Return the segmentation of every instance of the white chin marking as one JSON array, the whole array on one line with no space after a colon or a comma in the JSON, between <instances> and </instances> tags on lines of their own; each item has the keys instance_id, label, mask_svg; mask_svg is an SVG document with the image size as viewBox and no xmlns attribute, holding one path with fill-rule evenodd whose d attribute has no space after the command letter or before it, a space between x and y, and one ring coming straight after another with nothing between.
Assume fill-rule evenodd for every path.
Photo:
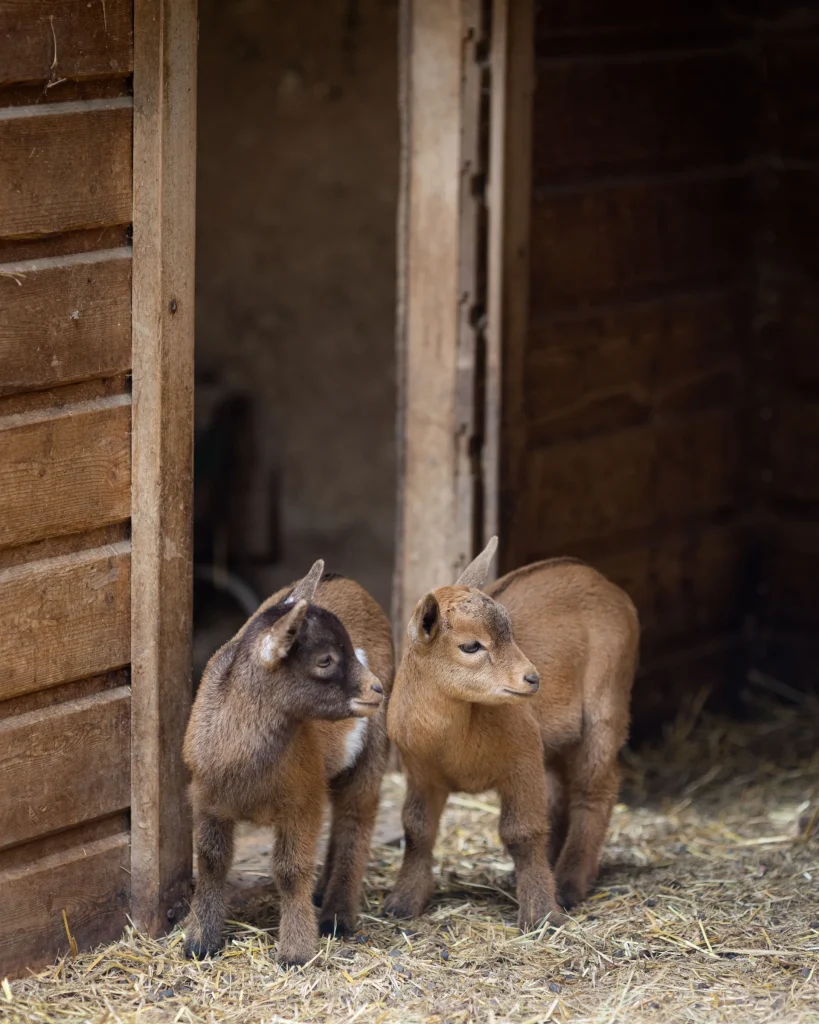
<instances>
[{"instance_id":1,"label":"white chin marking","mask_svg":"<svg viewBox=\"0 0 819 1024\"><path fill-rule=\"evenodd\" d=\"M360 718L354 720L352 727L347 734L345 738L345 753L344 768L350 768L354 765L364 746L366 738L367 719Z\"/></svg>"},{"instance_id":2,"label":"white chin marking","mask_svg":"<svg viewBox=\"0 0 819 1024\"><path fill-rule=\"evenodd\" d=\"M355 654L357 659L364 667L368 668L369 666L368 659L365 650L362 648L355 648Z\"/></svg>"}]
</instances>

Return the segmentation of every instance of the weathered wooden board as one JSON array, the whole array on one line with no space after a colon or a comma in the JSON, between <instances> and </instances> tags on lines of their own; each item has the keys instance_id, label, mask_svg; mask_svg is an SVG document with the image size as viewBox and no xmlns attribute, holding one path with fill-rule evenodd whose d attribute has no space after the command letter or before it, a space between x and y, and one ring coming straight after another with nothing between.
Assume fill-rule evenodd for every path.
<instances>
[{"instance_id":1,"label":"weathered wooden board","mask_svg":"<svg viewBox=\"0 0 819 1024\"><path fill-rule=\"evenodd\" d=\"M130 800L130 689L121 687L112 690L0 721L0 846L13 845L127 808Z\"/></svg>"},{"instance_id":2,"label":"weathered wooden board","mask_svg":"<svg viewBox=\"0 0 819 1024\"><path fill-rule=\"evenodd\" d=\"M535 320L530 326L528 345L520 372L524 401L523 414L530 442L541 443L569 435L579 436L646 422L654 413L687 411L734 402L742 364L748 294L736 289L689 294L645 303L622 304L595 312Z\"/></svg>"},{"instance_id":3,"label":"weathered wooden board","mask_svg":"<svg viewBox=\"0 0 819 1024\"><path fill-rule=\"evenodd\" d=\"M127 923L130 885L128 870L130 843L126 832L92 842L81 844L67 851L32 861L0 873L0 974L12 977L22 974L26 969L42 966L67 952L69 947L63 916L64 911L72 935L81 948L90 948L104 941L111 941L121 933Z\"/></svg>"},{"instance_id":4,"label":"weathered wooden board","mask_svg":"<svg viewBox=\"0 0 819 1024\"><path fill-rule=\"evenodd\" d=\"M133 844L131 866L132 916L138 926L155 934L169 928L169 913L190 895L192 846L180 742L188 717L191 695L194 322L194 254L195 249L197 0L135 0L134 150L133 359L133 463L132 734L131 811Z\"/></svg>"},{"instance_id":5,"label":"weathered wooden board","mask_svg":"<svg viewBox=\"0 0 819 1024\"><path fill-rule=\"evenodd\" d=\"M769 423L769 465L760 467L769 483L769 492L774 498L791 499L812 504L819 503L819 400L807 401L785 393L779 396L772 408Z\"/></svg>"},{"instance_id":6,"label":"weathered wooden board","mask_svg":"<svg viewBox=\"0 0 819 1024\"><path fill-rule=\"evenodd\" d=\"M0 701L64 682L99 673L128 664L130 657L130 546L127 541L101 548L78 552L0 571Z\"/></svg>"},{"instance_id":7,"label":"weathered wooden board","mask_svg":"<svg viewBox=\"0 0 819 1024\"><path fill-rule=\"evenodd\" d=\"M131 412L130 397L125 394L57 408L16 414L0 418L0 547L26 543L53 535L77 533L127 519L130 511Z\"/></svg>"},{"instance_id":8,"label":"weathered wooden board","mask_svg":"<svg viewBox=\"0 0 819 1024\"><path fill-rule=\"evenodd\" d=\"M131 170L132 154L132 102L130 97L22 107L0 109L0 219L0 237L14 238L130 223L132 215Z\"/></svg>"},{"instance_id":9,"label":"weathered wooden board","mask_svg":"<svg viewBox=\"0 0 819 1024\"><path fill-rule=\"evenodd\" d=\"M0 0L0 84L129 74L133 69L132 7L130 0L17 0Z\"/></svg>"},{"instance_id":10,"label":"weathered wooden board","mask_svg":"<svg viewBox=\"0 0 819 1024\"><path fill-rule=\"evenodd\" d=\"M583 439L563 442L531 450L526 461L522 492L509 497L518 505L512 532L531 547L542 537L558 551L572 545L657 526L683 522L688 518L732 508L738 500L743 470L741 425L735 412L720 410Z\"/></svg>"},{"instance_id":11,"label":"weathered wooden board","mask_svg":"<svg viewBox=\"0 0 819 1024\"><path fill-rule=\"evenodd\" d=\"M533 204L532 241L532 310L536 314L607 301L644 297L670 289L734 283L750 275L750 238L747 214L747 182L740 173L719 176L689 177L551 190Z\"/></svg>"},{"instance_id":12,"label":"weathered wooden board","mask_svg":"<svg viewBox=\"0 0 819 1024\"><path fill-rule=\"evenodd\" d=\"M106 376L127 371L131 362L131 306L130 248L118 249L0 265L0 364L3 368L0 395L63 384L88 378Z\"/></svg>"},{"instance_id":13,"label":"weathered wooden board","mask_svg":"<svg viewBox=\"0 0 819 1024\"><path fill-rule=\"evenodd\" d=\"M719 42L737 33L736 19L724 16L724 9L714 0L693 4L683 0L667 0L661 5L648 0L624 0L615 4L605 0L550 0L539 5L536 26L537 53L598 52L631 47L639 49L675 47Z\"/></svg>"},{"instance_id":14,"label":"weathered wooden board","mask_svg":"<svg viewBox=\"0 0 819 1024\"><path fill-rule=\"evenodd\" d=\"M737 51L715 50L622 60L540 60L537 69L537 99L533 132L534 188L584 177L723 166L743 160L749 155L755 127L751 63Z\"/></svg>"}]
</instances>

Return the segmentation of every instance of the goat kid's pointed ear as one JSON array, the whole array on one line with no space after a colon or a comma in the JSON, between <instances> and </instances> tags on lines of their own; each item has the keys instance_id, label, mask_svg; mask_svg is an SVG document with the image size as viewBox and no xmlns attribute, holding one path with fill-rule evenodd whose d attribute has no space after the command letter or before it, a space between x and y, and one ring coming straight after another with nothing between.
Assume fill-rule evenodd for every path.
<instances>
[{"instance_id":1,"label":"goat kid's pointed ear","mask_svg":"<svg viewBox=\"0 0 819 1024\"><path fill-rule=\"evenodd\" d=\"M414 612L408 628L408 634L412 642L428 643L434 638L438 631L441 617L440 608L437 599L433 593L428 593L417 606Z\"/></svg>"},{"instance_id":2,"label":"goat kid's pointed ear","mask_svg":"<svg viewBox=\"0 0 819 1024\"><path fill-rule=\"evenodd\" d=\"M325 562L319 558L314 564L306 576L300 581L296 585L287 599L288 604L296 604L299 600L311 601L314 599L315 593L324 571Z\"/></svg>"},{"instance_id":3,"label":"goat kid's pointed ear","mask_svg":"<svg viewBox=\"0 0 819 1024\"><path fill-rule=\"evenodd\" d=\"M302 599L271 627L261 635L258 645L258 652L260 660L266 667L271 668L287 657L297 638L307 612L308 604L306 600Z\"/></svg>"},{"instance_id":4,"label":"goat kid's pointed ear","mask_svg":"<svg viewBox=\"0 0 819 1024\"><path fill-rule=\"evenodd\" d=\"M484 584L489 573L489 569L498 546L498 536L493 536L485 548L464 571L456 582L455 586L463 586L475 588L481 588Z\"/></svg>"}]
</instances>

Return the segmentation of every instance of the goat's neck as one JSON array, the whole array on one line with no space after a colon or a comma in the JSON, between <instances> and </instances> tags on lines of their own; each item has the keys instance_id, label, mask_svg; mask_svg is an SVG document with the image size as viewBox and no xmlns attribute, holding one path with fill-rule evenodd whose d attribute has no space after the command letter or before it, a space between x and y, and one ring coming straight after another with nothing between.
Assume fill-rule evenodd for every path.
<instances>
[{"instance_id":1,"label":"goat's neck","mask_svg":"<svg viewBox=\"0 0 819 1024\"><path fill-rule=\"evenodd\" d=\"M422 662L410 657L401 668L403 676L405 699L412 704L413 733L417 733L417 740L438 744L454 739L462 739L469 733L473 705L452 698L440 692L428 678L428 674Z\"/></svg>"}]
</instances>

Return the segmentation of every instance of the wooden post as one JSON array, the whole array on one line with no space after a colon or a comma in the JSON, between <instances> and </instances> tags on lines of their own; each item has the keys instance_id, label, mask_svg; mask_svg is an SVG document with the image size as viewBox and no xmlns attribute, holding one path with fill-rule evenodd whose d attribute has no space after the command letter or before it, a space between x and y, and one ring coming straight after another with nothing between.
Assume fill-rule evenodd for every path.
<instances>
[{"instance_id":1,"label":"wooden post","mask_svg":"<svg viewBox=\"0 0 819 1024\"><path fill-rule=\"evenodd\" d=\"M488 182L489 231L488 238L487 335L483 461L483 544L494 534L500 534L500 553L492 569L502 572L514 567L503 565L508 539L502 534L500 513L501 452L525 450L521 442L511 446L505 442L508 434L524 430L522 375L503 374L503 365L522 369L529 319L529 240L531 207L532 113L534 85L534 0L494 0L492 13L490 151Z\"/></svg>"},{"instance_id":2,"label":"wooden post","mask_svg":"<svg viewBox=\"0 0 819 1024\"><path fill-rule=\"evenodd\" d=\"M166 928L180 914L191 887L192 849L181 746L191 698L193 369L197 0L134 0L134 136L132 543L132 668L131 861L132 917L138 926L154 934Z\"/></svg>"},{"instance_id":3,"label":"wooden post","mask_svg":"<svg viewBox=\"0 0 819 1024\"><path fill-rule=\"evenodd\" d=\"M453 582L473 554L473 459L470 447L475 427L476 295L479 200L472 185L480 170L478 164L481 73L477 50L482 37L481 0L403 0L400 62L402 71L402 173L399 224L398 348L399 410L398 418L399 480L396 574L394 584L393 609L399 651L411 609L427 589Z\"/></svg>"}]
</instances>

